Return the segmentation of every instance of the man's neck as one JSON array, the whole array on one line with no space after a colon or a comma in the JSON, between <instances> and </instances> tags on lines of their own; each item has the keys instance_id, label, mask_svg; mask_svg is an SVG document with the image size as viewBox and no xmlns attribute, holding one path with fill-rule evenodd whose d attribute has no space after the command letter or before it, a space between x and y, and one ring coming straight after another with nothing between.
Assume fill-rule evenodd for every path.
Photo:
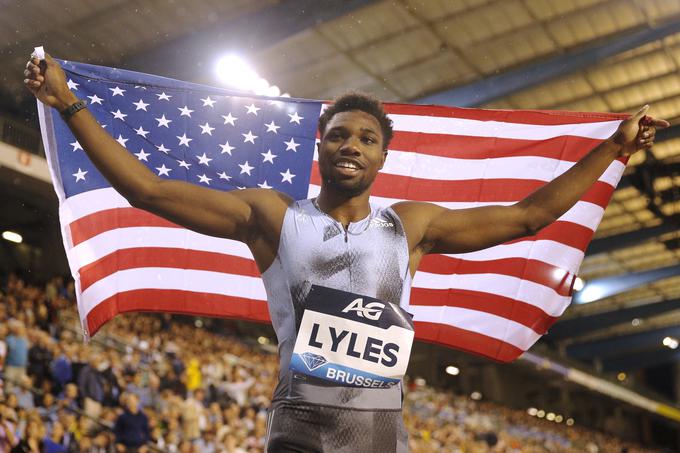
<instances>
[{"instance_id":1,"label":"man's neck","mask_svg":"<svg viewBox=\"0 0 680 453\"><path fill-rule=\"evenodd\" d=\"M346 227L352 222L356 222L361 220L370 214L369 194L371 193L367 190L359 195L350 197L337 191L322 186L321 191L316 199L316 203L319 209L339 222Z\"/></svg>"}]
</instances>

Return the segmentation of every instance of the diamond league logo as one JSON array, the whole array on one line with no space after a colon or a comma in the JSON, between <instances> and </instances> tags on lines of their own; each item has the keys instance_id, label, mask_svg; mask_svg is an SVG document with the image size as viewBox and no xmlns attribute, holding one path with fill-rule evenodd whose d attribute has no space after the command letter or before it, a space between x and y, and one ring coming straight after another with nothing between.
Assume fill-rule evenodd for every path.
<instances>
[{"instance_id":1,"label":"diamond league logo","mask_svg":"<svg viewBox=\"0 0 680 453\"><path fill-rule=\"evenodd\" d=\"M302 360L305 364L309 371L313 371L318 368L324 365L328 361L322 356L310 352L306 352L300 355Z\"/></svg>"}]
</instances>

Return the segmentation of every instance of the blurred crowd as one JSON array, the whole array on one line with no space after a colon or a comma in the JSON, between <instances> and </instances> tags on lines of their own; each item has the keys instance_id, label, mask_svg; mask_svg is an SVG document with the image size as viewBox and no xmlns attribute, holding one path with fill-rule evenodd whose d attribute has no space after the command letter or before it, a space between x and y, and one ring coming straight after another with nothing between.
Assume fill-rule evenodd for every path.
<instances>
[{"instance_id":1,"label":"blurred crowd","mask_svg":"<svg viewBox=\"0 0 680 453\"><path fill-rule=\"evenodd\" d=\"M165 315L135 314L122 315L107 324L87 346L77 331L73 283L56 277L43 288L27 285L13 274L0 280L0 368L3 377L0 388L0 452L135 452L230 453L263 452L266 430L266 413L277 376L277 356L254 343L250 345L236 337L210 331ZM607 435L577 427L543 421L519 411L418 385L413 381L406 385L404 417L410 436L410 448L413 453L434 452L654 452Z\"/></svg>"}]
</instances>

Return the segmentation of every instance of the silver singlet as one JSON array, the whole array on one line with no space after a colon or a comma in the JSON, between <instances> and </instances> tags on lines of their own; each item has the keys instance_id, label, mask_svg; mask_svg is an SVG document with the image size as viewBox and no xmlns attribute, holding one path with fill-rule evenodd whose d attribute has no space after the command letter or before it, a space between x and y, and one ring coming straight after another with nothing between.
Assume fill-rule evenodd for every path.
<instances>
[{"instance_id":1,"label":"silver singlet","mask_svg":"<svg viewBox=\"0 0 680 453\"><path fill-rule=\"evenodd\" d=\"M274 261L262 276L266 290L271 319L278 338L280 363L279 381L274 394L273 404L288 402L370 410L401 409L401 385L386 389L345 387L298 374L288 370L303 310L302 303L313 284L372 297L408 308L411 281L407 240L400 219L392 209L372 206L370 214L363 220L349 224L347 230L336 220L319 210L312 199L291 203L286 212L282 227L278 252Z\"/></svg>"}]
</instances>

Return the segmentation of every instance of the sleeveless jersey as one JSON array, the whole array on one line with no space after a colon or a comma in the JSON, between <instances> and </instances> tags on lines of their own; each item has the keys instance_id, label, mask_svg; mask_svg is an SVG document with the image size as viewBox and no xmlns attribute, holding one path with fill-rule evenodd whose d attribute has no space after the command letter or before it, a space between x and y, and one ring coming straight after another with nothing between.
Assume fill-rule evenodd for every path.
<instances>
[{"instance_id":1,"label":"sleeveless jersey","mask_svg":"<svg viewBox=\"0 0 680 453\"><path fill-rule=\"evenodd\" d=\"M278 339L280 363L279 382L274 394L273 405L291 403L369 410L401 410L401 385L388 388L365 388L347 387L290 371L289 366L304 308L302 304L313 285L345 291L371 297L407 308L410 292L409 254L406 237L400 219L392 209L372 206L370 214L361 221L350 223L346 230L339 222L318 209L313 199L291 203L286 212L282 227L278 252L274 262L262 275L267 294L270 316Z\"/></svg>"}]
</instances>

